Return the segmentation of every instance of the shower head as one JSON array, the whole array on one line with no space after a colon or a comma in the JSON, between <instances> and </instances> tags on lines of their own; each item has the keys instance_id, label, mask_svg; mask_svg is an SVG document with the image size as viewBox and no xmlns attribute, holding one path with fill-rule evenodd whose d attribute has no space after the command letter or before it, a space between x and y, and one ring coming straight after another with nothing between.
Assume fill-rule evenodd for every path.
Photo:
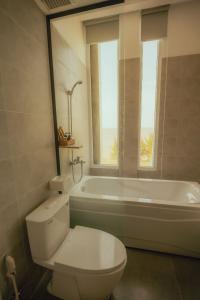
<instances>
[{"instance_id":1,"label":"shower head","mask_svg":"<svg viewBox=\"0 0 200 300\"><path fill-rule=\"evenodd\" d=\"M69 95L72 95L76 86L81 84L84 83L80 80L78 81L73 85L72 89L67 91L68 96Z\"/></svg>"}]
</instances>

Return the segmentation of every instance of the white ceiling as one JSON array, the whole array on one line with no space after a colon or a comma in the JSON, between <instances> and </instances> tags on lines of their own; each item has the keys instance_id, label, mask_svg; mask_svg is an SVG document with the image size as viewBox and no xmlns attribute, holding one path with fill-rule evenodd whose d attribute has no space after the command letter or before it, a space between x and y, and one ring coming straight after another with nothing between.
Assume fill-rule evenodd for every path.
<instances>
[{"instance_id":1,"label":"white ceiling","mask_svg":"<svg viewBox=\"0 0 200 300\"><path fill-rule=\"evenodd\" d=\"M69 15L62 18L77 18L77 17L82 21L90 20L105 17L117 15L130 12L137 11L143 9L151 8L168 4L174 4L182 2L190 2L195 0L125 0L125 2L124 3L111 6L104 7L104 8L87 11L86 11L82 13L73 15ZM91 3L92 0L90 0Z\"/></svg>"},{"instance_id":2,"label":"white ceiling","mask_svg":"<svg viewBox=\"0 0 200 300\"><path fill-rule=\"evenodd\" d=\"M36 3L45 14L50 14L57 13L63 11L69 10L75 8L97 3L102 2L106 2L110 0L34 0ZM51 8L51 7L55 7L56 8Z\"/></svg>"},{"instance_id":3,"label":"white ceiling","mask_svg":"<svg viewBox=\"0 0 200 300\"><path fill-rule=\"evenodd\" d=\"M115 6L109 6L105 8L90 11L93 12L97 11L97 15L99 10L103 11L104 9L105 13L110 11L117 14L122 13L139 10L141 9L164 5L167 4L171 4L189 1L193 1L191 0L125 0L124 3L113 5ZM110 0L70 0L68 1L72 3L52 9L48 9L48 7L43 3L46 2L55 2L55 0L36 0L35 1L45 14L51 14L63 11L68 10L79 7L97 3L102 2L106 2ZM62 3L62 0L56 0L58 2ZM88 14L90 13L89 11Z\"/></svg>"}]
</instances>

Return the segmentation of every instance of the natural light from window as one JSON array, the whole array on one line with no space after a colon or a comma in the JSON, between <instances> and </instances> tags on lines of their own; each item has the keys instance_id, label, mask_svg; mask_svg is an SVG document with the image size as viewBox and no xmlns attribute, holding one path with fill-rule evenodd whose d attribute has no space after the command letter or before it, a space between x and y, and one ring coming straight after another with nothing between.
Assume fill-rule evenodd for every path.
<instances>
[{"instance_id":1,"label":"natural light from window","mask_svg":"<svg viewBox=\"0 0 200 300\"><path fill-rule=\"evenodd\" d=\"M118 40L106 42L99 43L99 68L100 72L99 76L100 80L99 84L100 88L100 143L101 151L100 163L107 165L118 165Z\"/></svg>"},{"instance_id":2,"label":"natural light from window","mask_svg":"<svg viewBox=\"0 0 200 300\"><path fill-rule=\"evenodd\" d=\"M144 167L151 168L155 167L155 161L156 127L156 117L157 95L158 67L158 56L159 40L143 42L142 68L142 74L141 97L141 115L140 134L139 163L139 167Z\"/></svg>"}]
</instances>

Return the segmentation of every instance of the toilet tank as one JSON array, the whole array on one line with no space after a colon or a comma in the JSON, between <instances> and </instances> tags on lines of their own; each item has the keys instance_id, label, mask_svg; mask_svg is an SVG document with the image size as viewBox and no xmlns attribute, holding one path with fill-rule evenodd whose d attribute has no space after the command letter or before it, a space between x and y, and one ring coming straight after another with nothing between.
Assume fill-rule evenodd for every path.
<instances>
[{"instance_id":1,"label":"toilet tank","mask_svg":"<svg viewBox=\"0 0 200 300\"><path fill-rule=\"evenodd\" d=\"M26 217L26 221L31 252L33 260L48 260L54 253L59 247L67 235L70 229L69 224L69 195L58 195L50 198L43 203L31 213Z\"/></svg>"}]
</instances>

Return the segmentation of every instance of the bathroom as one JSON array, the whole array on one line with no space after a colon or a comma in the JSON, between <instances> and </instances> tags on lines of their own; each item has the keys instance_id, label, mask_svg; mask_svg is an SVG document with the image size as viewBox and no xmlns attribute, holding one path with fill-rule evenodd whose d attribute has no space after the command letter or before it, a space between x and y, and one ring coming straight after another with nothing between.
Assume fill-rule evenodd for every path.
<instances>
[{"instance_id":1,"label":"bathroom","mask_svg":"<svg viewBox=\"0 0 200 300\"><path fill-rule=\"evenodd\" d=\"M106 232L126 246L127 262L122 276L112 291L110 299L115 300L128 299L153 300L200 300L200 241L199 237L200 165L200 13L200 0L88 0L82 1L68 0L53 1L47 0L0 0L0 219L0 300L17 299L47 300L64 299L52 295L47 286L52 276L52 270L34 260L27 230L27 217L50 197L66 197L69 192L70 222L71 229L79 227ZM7 256L13 257L17 272L9 278ZM17 297L13 285L15 280L20 293ZM112 254L112 247L107 249L108 255ZM70 300L82 299L74 296Z\"/></svg>"}]
</instances>

